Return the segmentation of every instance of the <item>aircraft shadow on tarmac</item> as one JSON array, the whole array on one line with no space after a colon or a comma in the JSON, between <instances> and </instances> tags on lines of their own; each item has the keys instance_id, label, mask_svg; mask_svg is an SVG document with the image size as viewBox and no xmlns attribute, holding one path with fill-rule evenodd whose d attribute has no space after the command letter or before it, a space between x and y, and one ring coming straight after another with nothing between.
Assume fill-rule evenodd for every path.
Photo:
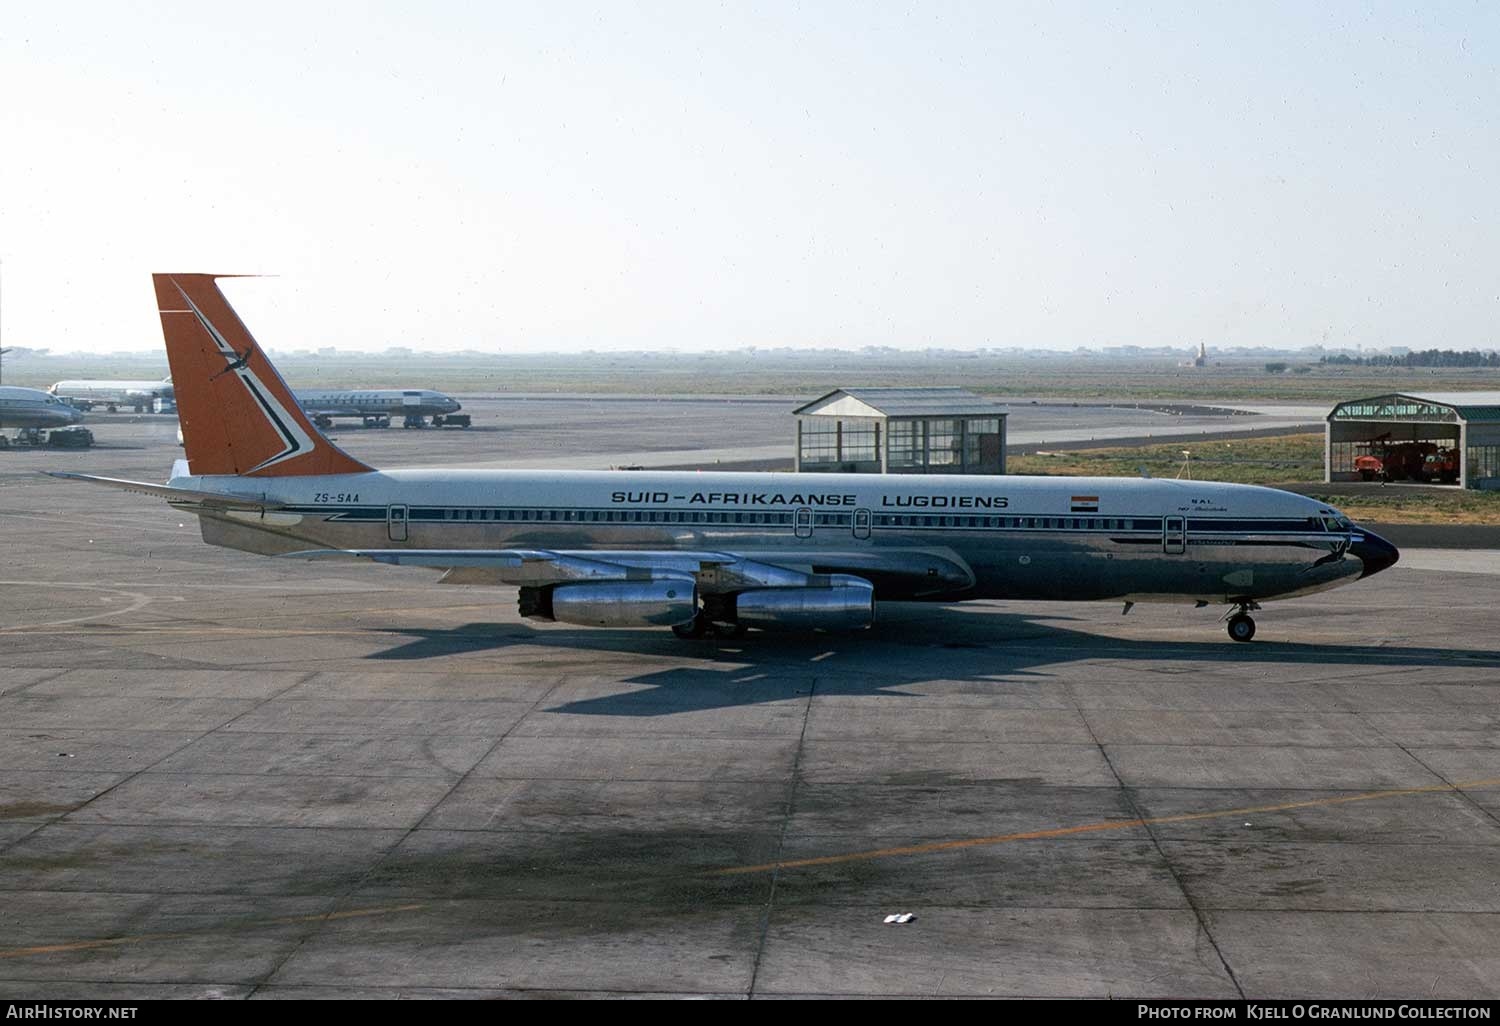
<instances>
[{"instance_id":1,"label":"aircraft shadow on tarmac","mask_svg":"<svg viewBox=\"0 0 1500 1026\"><path fill-rule=\"evenodd\" d=\"M414 660L488 653L523 646L557 647L572 652L691 659L696 663L620 678L620 684L638 687L625 693L564 703L546 711L609 716L654 716L776 702L807 694L815 682L817 695L876 696L880 694L922 696L903 687L937 681L973 688L1026 686L1028 678L1044 679L1037 669L1082 660L1244 666L1248 680L1275 684L1277 676L1256 668L1274 664L1307 666L1466 667L1500 669L1500 650L1457 650L1436 647L1305 644L1268 640L1241 645L1217 636L1194 642L1123 638L1060 627L1063 617L1048 615L1043 622L1021 614L987 612L981 615L927 606L915 619L893 617L857 634L752 634L740 639L679 640L668 633L633 630L538 628L523 624L473 623L450 629L400 628L390 632L416 636L412 641L368 657L379 660Z\"/></svg>"}]
</instances>

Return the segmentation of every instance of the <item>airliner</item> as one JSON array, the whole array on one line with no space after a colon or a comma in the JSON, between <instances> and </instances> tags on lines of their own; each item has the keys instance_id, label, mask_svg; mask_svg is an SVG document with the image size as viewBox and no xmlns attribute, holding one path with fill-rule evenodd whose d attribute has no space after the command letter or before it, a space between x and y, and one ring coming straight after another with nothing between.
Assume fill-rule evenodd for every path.
<instances>
[{"instance_id":1,"label":"airliner","mask_svg":"<svg viewBox=\"0 0 1500 1026\"><path fill-rule=\"evenodd\" d=\"M361 417L365 427L389 427L393 415L401 415L404 427L423 427L430 416L435 426L442 426L447 419L456 424L461 420L452 416L462 408L459 402L444 393L428 389L373 389L347 390L297 390L293 395L317 427L330 427L334 417ZM466 414L462 419L462 426L469 426Z\"/></svg>"},{"instance_id":2,"label":"airliner","mask_svg":"<svg viewBox=\"0 0 1500 1026\"><path fill-rule=\"evenodd\" d=\"M14 427L23 428L54 428L77 424L84 418L79 410L46 391L16 386L0 386L0 428Z\"/></svg>"},{"instance_id":3,"label":"airliner","mask_svg":"<svg viewBox=\"0 0 1500 1026\"><path fill-rule=\"evenodd\" d=\"M1111 478L417 469L377 470L350 456L319 433L216 285L216 274L154 275L156 294L187 450L164 485L63 472L56 475L149 494L197 516L206 543L289 558L361 560L441 570L444 583L519 586L519 613L528 618L592 627L670 627L678 636L738 635L748 630L857 630L873 624L877 600L1082 600L1144 601L1226 605L1229 638L1248 643L1261 601L1311 594L1376 574L1399 559L1394 546L1315 499L1269 488L1199 481Z\"/></svg>"},{"instance_id":4,"label":"airliner","mask_svg":"<svg viewBox=\"0 0 1500 1026\"><path fill-rule=\"evenodd\" d=\"M149 410L157 398L171 398L173 394L172 378L168 377L162 381L93 379L59 381L49 387L48 392L78 408L86 411L93 406L104 406L111 414L121 407L133 407L137 413Z\"/></svg>"}]
</instances>

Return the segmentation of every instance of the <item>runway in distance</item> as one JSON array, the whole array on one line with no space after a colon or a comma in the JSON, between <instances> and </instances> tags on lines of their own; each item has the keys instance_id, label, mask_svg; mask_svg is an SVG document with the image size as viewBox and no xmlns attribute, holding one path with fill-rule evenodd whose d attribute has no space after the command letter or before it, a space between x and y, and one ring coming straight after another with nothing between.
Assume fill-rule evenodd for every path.
<instances>
[{"instance_id":1,"label":"runway in distance","mask_svg":"<svg viewBox=\"0 0 1500 1026\"><path fill-rule=\"evenodd\" d=\"M63 473L55 474L153 495L198 516L204 541L250 552L310 559L355 559L441 569L443 582L519 586L520 613L529 618L603 627L667 626L683 637L761 629L861 629L873 623L876 600L1100 600L1227 604L1229 637L1249 642L1260 601L1314 593L1377 573L1398 561L1395 547L1314 499L1269 488L1198 481L1107 478L425 469L376 470L349 456L318 432L208 274L159 274L153 278L187 449L165 485Z\"/></svg>"},{"instance_id":2,"label":"runway in distance","mask_svg":"<svg viewBox=\"0 0 1500 1026\"><path fill-rule=\"evenodd\" d=\"M48 392L85 412L95 406L103 406L112 413L123 407L131 407L138 413L150 410L156 398L171 398L173 394L172 378L168 377L162 381L93 379L59 381L49 387Z\"/></svg>"}]
</instances>

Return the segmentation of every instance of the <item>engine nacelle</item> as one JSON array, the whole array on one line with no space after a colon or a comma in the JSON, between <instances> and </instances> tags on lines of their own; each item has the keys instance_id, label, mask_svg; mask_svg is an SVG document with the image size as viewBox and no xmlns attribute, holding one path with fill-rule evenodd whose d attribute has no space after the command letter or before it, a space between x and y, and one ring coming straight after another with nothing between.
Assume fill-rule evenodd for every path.
<instances>
[{"instance_id":1,"label":"engine nacelle","mask_svg":"<svg viewBox=\"0 0 1500 1026\"><path fill-rule=\"evenodd\" d=\"M874 588L868 581L848 575L829 575L830 587L784 588L742 591L734 597L735 622L745 626L769 630L808 630L853 631L870 627L874 619Z\"/></svg>"},{"instance_id":2,"label":"engine nacelle","mask_svg":"<svg viewBox=\"0 0 1500 1026\"><path fill-rule=\"evenodd\" d=\"M524 587L520 589L520 614L525 617L588 626L617 627L672 626L693 621L697 610L695 583L690 579L666 579L662 580L568 584L544 587Z\"/></svg>"}]
</instances>

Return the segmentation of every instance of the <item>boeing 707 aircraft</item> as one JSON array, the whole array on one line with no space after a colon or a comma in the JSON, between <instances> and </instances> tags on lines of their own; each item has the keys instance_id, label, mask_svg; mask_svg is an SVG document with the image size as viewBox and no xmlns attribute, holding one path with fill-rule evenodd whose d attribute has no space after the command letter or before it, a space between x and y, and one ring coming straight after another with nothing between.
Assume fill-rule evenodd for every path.
<instances>
[{"instance_id":1,"label":"boeing 707 aircraft","mask_svg":"<svg viewBox=\"0 0 1500 1026\"><path fill-rule=\"evenodd\" d=\"M154 495L198 516L205 542L252 552L312 559L352 559L441 569L443 582L518 585L520 611L525 617L590 626L671 628L682 637L760 629L859 629L872 625L877 600L1103 600L1226 604L1229 637L1248 643L1260 601L1313 593L1375 574L1397 562L1397 549L1333 509L1304 496L1267 488L1196 481L1105 478L415 469L377 470L351 457L320 434L208 274L160 274L153 278L187 451L164 485L75 474L56 474Z\"/></svg>"}]
</instances>

